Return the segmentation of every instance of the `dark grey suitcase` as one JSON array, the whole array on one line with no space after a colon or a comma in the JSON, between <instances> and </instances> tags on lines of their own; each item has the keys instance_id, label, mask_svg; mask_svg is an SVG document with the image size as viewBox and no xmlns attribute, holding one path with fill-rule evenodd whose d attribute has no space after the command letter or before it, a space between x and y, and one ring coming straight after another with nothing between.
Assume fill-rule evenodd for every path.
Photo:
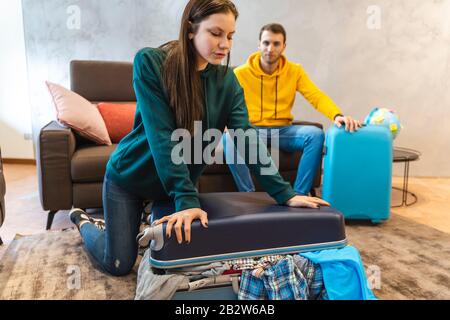
<instances>
[{"instance_id":1,"label":"dark grey suitcase","mask_svg":"<svg viewBox=\"0 0 450 320\"><path fill-rule=\"evenodd\" d=\"M343 215L335 209L328 207L321 207L320 209L298 208L277 205L273 199L265 193L259 192L250 193L215 193L199 194L202 209L208 213L208 228L204 228L199 221L193 221L191 229L191 244L178 244L174 235L168 240L165 236L165 223L148 229L147 240L152 238L150 264L155 268L166 269L197 265L242 258L297 253L341 248L347 245ZM190 291L186 288L181 288L173 299L211 299L216 298L220 299L236 297L237 290L236 285L238 277L234 275L220 277L220 281L215 281L200 290ZM152 221L175 212L173 203L167 201L156 201L152 208Z\"/></svg>"},{"instance_id":2,"label":"dark grey suitcase","mask_svg":"<svg viewBox=\"0 0 450 320\"><path fill-rule=\"evenodd\" d=\"M158 268L172 268L202 264L245 257L254 257L268 255L287 254L344 247L347 243L345 232L344 218L341 213L331 207L321 207L320 209L298 208L277 205L266 193L254 192L250 193L216 193L200 194L201 208L208 213L208 229L204 228L198 220L192 223L192 238L190 244L178 244L174 235L168 240L165 236L165 223L154 228L156 242L152 241L151 265ZM152 221L166 215L174 213L173 203L160 201L153 204L152 213Z\"/></svg>"}]
</instances>

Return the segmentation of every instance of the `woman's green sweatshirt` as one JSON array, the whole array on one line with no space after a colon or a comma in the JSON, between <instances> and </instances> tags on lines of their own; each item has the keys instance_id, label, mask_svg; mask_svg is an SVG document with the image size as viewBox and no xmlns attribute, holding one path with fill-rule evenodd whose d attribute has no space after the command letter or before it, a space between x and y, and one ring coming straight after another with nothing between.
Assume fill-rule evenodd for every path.
<instances>
[{"instance_id":1,"label":"woman's green sweatshirt","mask_svg":"<svg viewBox=\"0 0 450 320\"><path fill-rule=\"evenodd\" d=\"M110 158L107 167L107 177L126 190L144 199L153 200L171 198L175 203L176 211L201 207L195 185L207 164L200 154L201 163L185 161L180 163L171 159L172 151L181 141L172 141L172 134L177 128L175 117L162 86L161 68L167 54L163 49L144 48L135 55L133 70L133 84L137 100L136 114L132 131L122 139ZM202 134L205 130L214 128L223 132L226 125L230 129L248 129L253 128L249 123L243 92L231 68L225 73L225 66L217 66L209 64L205 70L199 71L204 91L204 116L202 120ZM264 175L260 169L273 167L275 163L261 160L259 154L268 154L265 145L259 139L255 130L250 133L255 135L255 139L245 139L246 150L251 150L255 143L260 149L255 164L247 164L250 170L264 189L275 199L278 204L283 204L295 194L289 183L283 180L276 169L276 174ZM202 152L211 142L205 141L201 145ZM250 162L247 152L246 161Z\"/></svg>"}]
</instances>

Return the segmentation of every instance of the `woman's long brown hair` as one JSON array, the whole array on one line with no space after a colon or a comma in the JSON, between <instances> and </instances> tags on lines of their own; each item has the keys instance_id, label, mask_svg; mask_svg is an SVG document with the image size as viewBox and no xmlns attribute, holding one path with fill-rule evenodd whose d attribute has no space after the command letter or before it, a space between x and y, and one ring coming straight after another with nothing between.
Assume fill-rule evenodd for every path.
<instances>
[{"instance_id":1,"label":"woman's long brown hair","mask_svg":"<svg viewBox=\"0 0 450 320\"><path fill-rule=\"evenodd\" d=\"M193 133L194 127L194 121L201 121L203 117L203 90L200 75L197 69L197 53L194 45L193 40L189 39L189 33L197 33L199 24L209 16L218 13L227 13L231 12L237 20L238 12L234 4L229 0L190 0L186 6L182 18L180 32L178 41L172 41L160 47L167 51L167 56L162 68L162 79L164 88L169 101L170 106L173 110L176 118L177 127L186 129ZM228 53L227 60L227 66L228 68L230 58Z\"/></svg>"}]
</instances>

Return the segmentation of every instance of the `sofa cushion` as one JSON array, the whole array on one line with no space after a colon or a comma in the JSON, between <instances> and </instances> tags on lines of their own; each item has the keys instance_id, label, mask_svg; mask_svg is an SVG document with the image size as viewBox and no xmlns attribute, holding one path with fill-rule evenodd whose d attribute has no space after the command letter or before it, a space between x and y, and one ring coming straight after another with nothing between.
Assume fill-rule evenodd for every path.
<instances>
[{"instance_id":1,"label":"sofa cushion","mask_svg":"<svg viewBox=\"0 0 450 320\"><path fill-rule=\"evenodd\" d=\"M105 123L101 115L96 106L81 96L59 85L46 81L47 86L53 100L57 113L57 119L62 123L70 127L86 138L102 145L111 145L111 143Z\"/></svg>"},{"instance_id":2,"label":"sofa cushion","mask_svg":"<svg viewBox=\"0 0 450 320\"><path fill-rule=\"evenodd\" d=\"M71 164L71 172L73 182L101 182L103 179L107 163L111 154L116 148L117 144L113 144L112 146L94 146L90 145L81 147L74 153ZM290 153L282 151L280 151L280 171L296 171L299 163L301 152ZM214 164L206 167L203 174L231 174L227 165L218 164ZM216 150L216 154L224 151L220 146Z\"/></svg>"},{"instance_id":3,"label":"sofa cushion","mask_svg":"<svg viewBox=\"0 0 450 320\"><path fill-rule=\"evenodd\" d=\"M104 177L107 163L111 154L117 146L117 143L110 146L84 146L78 149L73 155L71 163L71 173L73 182L102 182Z\"/></svg>"},{"instance_id":4,"label":"sofa cushion","mask_svg":"<svg viewBox=\"0 0 450 320\"><path fill-rule=\"evenodd\" d=\"M131 131L133 127L134 120L136 109L136 103L114 103L102 102L97 105L99 111L105 123L110 138L113 143L117 143Z\"/></svg>"}]
</instances>

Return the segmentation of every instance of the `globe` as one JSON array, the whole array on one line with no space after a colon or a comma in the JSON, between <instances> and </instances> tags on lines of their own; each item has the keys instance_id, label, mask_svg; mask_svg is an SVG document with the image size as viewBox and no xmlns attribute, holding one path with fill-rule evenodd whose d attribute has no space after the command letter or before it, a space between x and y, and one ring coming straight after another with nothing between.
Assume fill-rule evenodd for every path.
<instances>
[{"instance_id":1,"label":"globe","mask_svg":"<svg viewBox=\"0 0 450 320\"><path fill-rule=\"evenodd\" d=\"M377 125L384 126L390 130L394 140L400 132L402 128L399 118L393 110L385 108L381 108L375 107L364 120L364 124L369 125Z\"/></svg>"}]
</instances>

